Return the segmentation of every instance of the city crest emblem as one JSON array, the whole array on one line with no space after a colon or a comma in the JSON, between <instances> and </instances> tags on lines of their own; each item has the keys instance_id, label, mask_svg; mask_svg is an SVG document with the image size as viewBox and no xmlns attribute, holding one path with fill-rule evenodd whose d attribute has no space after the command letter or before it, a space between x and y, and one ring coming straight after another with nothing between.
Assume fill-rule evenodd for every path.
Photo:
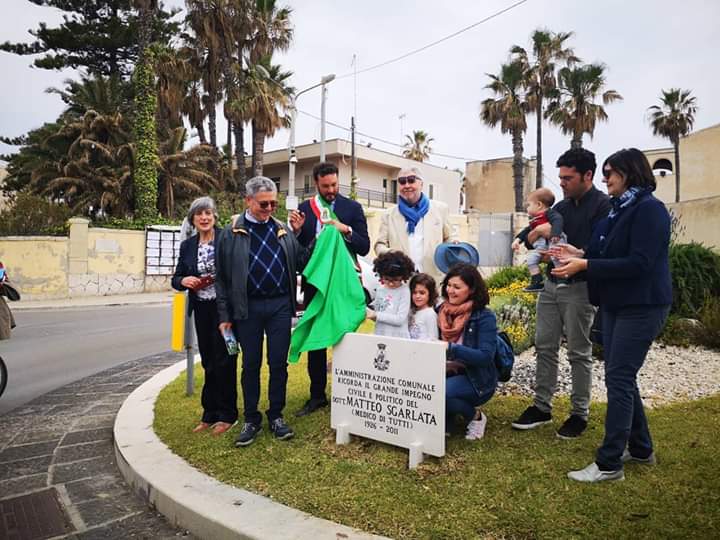
<instances>
[{"instance_id":1,"label":"city crest emblem","mask_svg":"<svg viewBox=\"0 0 720 540\"><path fill-rule=\"evenodd\" d=\"M374 359L374 367L380 371L384 371L388 369L390 362L385 355L386 344L380 343L377 345L378 349L377 354Z\"/></svg>"}]
</instances>

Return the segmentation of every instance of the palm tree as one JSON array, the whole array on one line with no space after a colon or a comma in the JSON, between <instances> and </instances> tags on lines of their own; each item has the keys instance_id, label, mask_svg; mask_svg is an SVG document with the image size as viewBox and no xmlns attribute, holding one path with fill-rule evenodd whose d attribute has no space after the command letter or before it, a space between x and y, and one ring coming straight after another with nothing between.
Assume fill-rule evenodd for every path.
<instances>
[{"instance_id":1,"label":"palm tree","mask_svg":"<svg viewBox=\"0 0 720 540\"><path fill-rule=\"evenodd\" d=\"M554 32L537 29L531 36L532 47L531 54L523 48L516 45L511 48L511 53L522 62L526 73L526 80L527 98L536 116L536 190L542 187L543 170L542 137L543 107L545 98L550 95L557 85L556 75L558 62L564 62L570 66L581 60L575 56L573 49L565 46L565 42L573 36L573 32Z\"/></svg>"},{"instance_id":2,"label":"palm tree","mask_svg":"<svg viewBox=\"0 0 720 540\"><path fill-rule=\"evenodd\" d=\"M281 66L272 64L270 57L265 57L257 64L263 69L254 69L249 72L247 80L248 97L247 108L252 120L253 143L252 166L254 175L263 175L263 158L265 138L273 136L277 128L290 127L290 119L286 112L291 104L291 96L296 89L287 86L287 80L291 77L292 72L281 71Z\"/></svg>"},{"instance_id":3,"label":"palm tree","mask_svg":"<svg viewBox=\"0 0 720 540\"><path fill-rule=\"evenodd\" d=\"M58 94L67 107L64 112L63 116L82 116L89 110L94 110L102 114L112 114L119 111L127 112L130 92L130 85L117 75L111 76L93 75L92 77L82 76L79 82L68 78L64 81L65 89L51 88L46 89L46 93Z\"/></svg>"},{"instance_id":4,"label":"palm tree","mask_svg":"<svg viewBox=\"0 0 720 540\"><path fill-rule=\"evenodd\" d=\"M531 109L524 90L525 71L523 62L516 60L501 66L499 75L487 74L491 81L485 88L490 89L495 94L495 98L489 98L482 101L480 117L482 121L490 127L500 124L502 133L510 133L512 138L513 156L513 181L515 200L515 211L519 212L523 211L523 135L527 129L527 115Z\"/></svg>"},{"instance_id":5,"label":"palm tree","mask_svg":"<svg viewBox=\"0 0 720 540\"><path fill-rule=\"evenodd\" d=\"M680 138L689 134L692 129L697 109L696 98L691 95L691 91L677 88L672 88L668 91L663 90L660 99L661 105L654 105L648 108L653 134L667 138L673 143L674 151L676 189L675 194L675 202L680 202L680 169L679 148Z\"/></svg>"},{"instance_id":6,"label":"palm tree","mask_svg":"<svg viewBox=\"0 0 720 540\"><path fill-rule=\"evenodd\" d=\"M53 163L49 162L33 171L30 187L33 192L58 200L62 200L75 211L83 213L90 206L104 214L109 214L126 217L133 208L133 174L135 167L135 156L131 130L121 113L106 115L90 110L81 117L65 124L55 133L49 136L44 142L46 146L64 149L64 155Z\"/></svg>"},{"instance_id":7,"label":"palm tree","mask_svg":"<svg viewBox=\"0 0 720 540\"><path fill-rule=\"evenodd\" d=\"M197 145L184 152L183 147L187 137L185 128L179 127L170 131L167 138L160 146L160 153L158 169L159 190L160 194L159 201L161 212L168 217L175 217L176 202L184 201L220 188L216 175L219 169L218 161L219 157L217 150L208 145Z\"/></svg>"},{"instance_id":8,"label":"palm tree","mask_svg":"<svg viewBox=\"0 0 720 540\"><path fill-rule=\"evenodd\" d=\"M430 137L428 133L422 130L413 131L412 138L410 135L406 135L407 141L404 146L403 156L410 159L421 162L429 158L432 149L430 143L434 141L434 139Z\"/></svg>"},{"instance_id":9,"label":"palm tree","mask_svg":"<svg viewBox=\"0 0 720 540\"><path fill-rule=\"evenodd\" d=\"M158 131L162 133L182 126L183 106L195 76L191 60L192 50L185 48L176 49L171 47L154 45L156 81Z\"/></svg>"},{"instance_id":10,"label":"palm tree","mask_svg":"<svg viewBox=\"0 0 720 540\"><path fill-rule=\"evenodd\" d=\"M216 34L214 20L210 15L211 6L209 0L186 0L187 11L186 24L192 31L194 35L186 37L186 45L193 50L193 61L195 68L201 73L202 86L205 92L202 98L202 105L207 114L210 145L217 147L216 114L216 106L221 100L222 89L221 82L220 58L221 54L219 41Z\"/></svg>"},{"instance_id":11,"label":"palm tree","mask_svg":"<svg viewBox=\"0 0 720 540\"><path fill-rule=\"evenodd\" d=\"M603 64L595 63L572 68L566 67L561 69L558 74L558 86L551 94L551 100L545 115L554 124L559 125L563 133L572 135L571 148L581 148L583 134L587 133L592 137L597 121L606 121L608 117L603 106L624 98L615 90L604 90L605 84L605 68ZM603 105L594 102L599 96Z\"/></svg>"},{"instance_id":12,"label":"palm tree","mask_svg":"<svg viewBox=\"0 0 720 540\"><path fill-rule=\"evenodd\" d=\"M244 73L246 77L243 82L248 88L243 89L249 98L246 102L248 109L246 116L251 118L252 126L253 149L252 160L254 174L261 174L263 169L262 156L265 138L273 135L277 127L289 127L289 120L280 111L286 110L290 103L289 97L294 90L287 86L286 80L291 76L293 72L280 72L280 66L271 65L272 55L278 51L286 51L292 42L293 30L290 20L291 9L287 7L278 7L276 0L255 0L248 22L246 41L238 45L241 51L247 51L247 69ZM257 66L261 66L260 71L268 74L264 83L258 84L258 79L252 80L253 75L257 75Z\"/></svg>"},{"instance_id":13,"label":"palm tree","mask_svg":"<svg viewBox=\"0 0 720 540\"><path fill-rule=\"evenodd\" d=\"M231 189L239 189L245 177L245 163L242 142L242 119L238 116L236 108L229 105L240 97L239 78L241 67L237 65L238 53L238 27L243 26L241 22L246 15L248 0L186 0L188 11L188 24L194 31L198 40L207 50L212 62L208 64L209 68L216 69L226 95L223 111L228 123L228 135L230 136L233 124L237 124L235 133L237 141L236 165L237 173L236 184ZM211 125L211 143L214 132ZM209 105L213 106L211 97ZM218 96L221 89L218 85Z\"/></svg>"}]
</instances>

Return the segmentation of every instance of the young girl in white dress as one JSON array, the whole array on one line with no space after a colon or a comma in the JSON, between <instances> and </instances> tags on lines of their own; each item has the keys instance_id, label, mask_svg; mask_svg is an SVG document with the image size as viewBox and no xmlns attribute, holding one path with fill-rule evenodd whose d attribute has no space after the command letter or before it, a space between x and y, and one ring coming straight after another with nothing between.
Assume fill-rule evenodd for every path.
<instances>
[{"instance_id":1,"label":"young girl in white dress","mask_svg":"<svg viewBox=\"0 0 720 540\"><path fill-rule=\"evenodd\" d=\"M396 251L387 251L374 260L374 270L380 279L380 285L376 291L375 298L371 305L373 309L367 308L366 314L368 319L375 321L375 335L409 338L408 323L411 302L410 297L410 290L406 284L414 270L414 262L402 252Z\"/></svg>"},{"instance_id":2,"label":"young girl in white dress","mask_svg":"<svg viewBox=\"0 0 720 540\"><path fill-rule=\"evenodd\" d=\"M413 276L410 281L411 305L408 328L411 339L418 340L438 340L439 333L437 321L437 316L434 307L438 297L435 280L429 275L424 273L420 273Z\"/></svg>"}]
</instances>

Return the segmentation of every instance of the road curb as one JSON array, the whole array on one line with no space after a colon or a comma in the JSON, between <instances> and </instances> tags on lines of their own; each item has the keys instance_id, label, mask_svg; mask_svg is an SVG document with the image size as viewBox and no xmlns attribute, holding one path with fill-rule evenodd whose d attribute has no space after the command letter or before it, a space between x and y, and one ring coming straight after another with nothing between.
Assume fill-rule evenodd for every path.
<instances>
[{"instance_id":1,"label":"road curb","mask_svg":"<svg viewBox=\"0 0 720 540\"><path fill-rule=\"evenodd\" d=\"M133 306L164 305L172 305L172 298L169 297L161 299L108 301L104 303L79 303L69 302L65 305L60 302L52 302L44 303L41 301L34 301L11 303L9 305L12 311L23 311L74 310L98 308L110 307Z\"/></svg>"},{"instance_id":2,"label":"road curb","mask_svg":"<svg viewBox=\"0 0 720 540\"><path fill-rule=\"evenodd\" d=\"M114 444L118 467L128 483L144 500L167 518L174 525L186 529L198 537L215 540L244 538L263 539L286 538L319 540L353 539L378 539L383 538L307 514L253 493L226 485L194 469L159 440L152 427L154 416L154 405L160 391L183 371L187 362L181 361L155 375L132 392L121 406L114 423Z\"/></svg>"}]
</instances>

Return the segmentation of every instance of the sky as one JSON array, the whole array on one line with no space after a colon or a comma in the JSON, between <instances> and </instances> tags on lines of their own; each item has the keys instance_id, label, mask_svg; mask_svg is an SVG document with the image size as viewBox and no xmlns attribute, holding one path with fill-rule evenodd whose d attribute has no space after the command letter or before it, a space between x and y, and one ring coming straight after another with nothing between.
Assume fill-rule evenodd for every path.
<instances>
[{"instance_id":1,"label":"sky","mask_svg":"<svg viewBox=\"0 0 720 540\"><path fill-rule=\"evenodd\" d=\"M514 0L483 0L441 3L429 0L366 0L362 2L346 0L278 1L293 8L294 40L290 50L275 57L275 61L294 73L290 83L299 91L318 83L323 75L336 74L337 78L328 85L327 121L347 127L355 114L359 142L399 154L402 149L379 140L399 144L414 130L426 130L433 139L432 150L455 158L433 155L429 161L439 166L464 169L466 161L511 156L511 137L482 124L479 118L480 102L490 96L487 73L498 73L513 44L529 47L530 34L537 28L576 33L569 42L584 62L603 62L607 67L607 88L617 90L625 99L605 107L610 121L598 125L592 140L585 135L584 146L594 151L600 161L619 148L634 146L643 149L666 147L670 142L652 135L647 118L647 108L657 103L662 89L677 87L691 90L698 103L695 130L720 123L720 72L716 58L720 47L720 2L713 0L642 0L628 1L528 0L503 14L428 49L388 65L353 76L353 54L357 59L358 72L435 42L518 2ZM71 70L57 73L30 67L33 59L0 52L0 68L5 83L0 86L0 135L17 136L56 118L64 106L57 95L44 93L47 87L60 86L65 78L78 76ZM41 20L55 25L62 17L57 10L39 7L26 0L3 0L4 15L0 20L0 40L30 41L27 30L36 28ZM317 88L298 97L297 145L308 143L320 137L320 121L320 107L320 92ZM543 148L548 186L557 189L555 158L569 147L569 137L545 123ZM529 117L524 143L526 158L535 154L534 117ZM288 130L281 130L265 146L269 150L287 147ZM348 132L328 124L326 138L349 137ZM165 6L184 7L183 0L165 0ZM224 140L225 127L219 114L218 135ZM0 154L14 149L0 144Z\"/></svg>"}]
</instances>

